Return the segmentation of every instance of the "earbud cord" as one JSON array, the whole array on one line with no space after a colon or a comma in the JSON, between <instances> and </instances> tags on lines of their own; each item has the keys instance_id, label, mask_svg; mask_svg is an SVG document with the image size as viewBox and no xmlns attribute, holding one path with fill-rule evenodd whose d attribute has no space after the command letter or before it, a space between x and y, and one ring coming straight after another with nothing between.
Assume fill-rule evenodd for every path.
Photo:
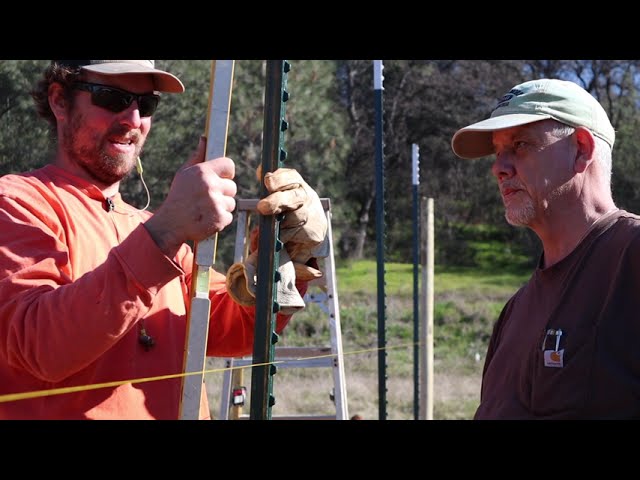
<instances>
[{"instance_id":1,"label":"earbud cord","mask_svg":"<svg viewBox=\"0 0 640 480\"><path fill-rule=\"evenodd\" d=\"M147 196L147 202L144 208L139 211L144 211L149 207L150 203L150 193L146 184L143 177L143 169L140 157L138 155L137 159L136 168L141 180L146 192Z\"/></svg>"},{"instance_id":2,"label":"earbud cord","mask_svg":"<svg viewBox=\"0 0 640 480\"><path fill-rule=\"evenodd\" d=\"M138 342L143 346L146 351L149 351L155 344L155 340L152 336L147 334L144 323L144 319L140 319L140 329L139 333ZM143 169L140 157L138 155L136 164L136 168L146 192L147 196L147 203L144 208L139 211L145 211L149 207L150 203L150 193L146 184L143 177Z\"/></svg>"}]
</instances>

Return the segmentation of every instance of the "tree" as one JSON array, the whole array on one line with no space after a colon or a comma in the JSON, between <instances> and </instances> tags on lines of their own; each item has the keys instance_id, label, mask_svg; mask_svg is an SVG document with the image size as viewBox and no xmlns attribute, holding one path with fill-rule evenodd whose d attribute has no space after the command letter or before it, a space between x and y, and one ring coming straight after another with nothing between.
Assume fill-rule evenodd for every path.
<instances>
[{"instance_id":1,"label":"tree","mask_svg":"<svg viewBox=\"0 0 640 480\"><path fill-rule=\"evenodd\" d=\"M31 169L44 164L51 151L51 144L47 125L37 117L30 92L39 78L41 72L50 61L43 60L7 60L0 63L0 173L15 173Z\"/></svg>"},{"instance_id":2,"label":"tree","mask_svg":"<svg viewBox=\"0 0 640 480\"><path fill-rule=\"evenodd\" d=\"M411 145L416 143L420 149L420 193L435 200L436 261L440 264L475 264L474 251L470 246L485 224L492 225L491 235L509 246L527 251L534 262L540 248L537 238L526 229L511 228L503 218L504 209L490 169L490 159L460 160L451 152L450 141L456 129L488 117L497 102L513 85L532 78L557 77L577 82L594 95L607 110L617 134L613 166L613 192L619 207L640 212L640 141L636 135L639 125L639 60L440 60L384 60L384 95L385 227L388 256L393 261L411 261L412 253ZM342 258L373 258L376 234L375 214L375 157L373 67L372 60L292 60L287 86L291 98L284 106L289 127L285 134L286 166L298 169L320 195L332 199L334 244ZM209 60L157 60L157 65L179 75L187 90L179 95L163 94L153 127L141 156L153 211L165 198L175 172L193 152L205 128L211 69ZM0 63L0 174L18 172L44 165L55 144L44 121L37 117L29 93L50 60L11 60ZM227 153L235 162L239 198L256 198L259 192L254 170L261 161L265 78L265 60L236 60ZM140 208L148 201L146 192L135 171L122 182L122 196ZM224 269L232 260L235 229L233 225L220 234L217 268Z\"/></svg>"},{"instance_id":3,"label":"tree","mask_svg":"<svg viewBox=\"0 0 640 480\"><path fill-rule=\"evenodd\" d=\"M335 107L337 95L335 80L336 63L332 61L304 60L291 60L291 69L287 75L287 88L290 100L285 103L285 118L289 125L284 134L284 146L288 156L283 163L285 167L296 168L320 195L334 200L332 206L336 234L340 233L341 201L334 201L340 198L345 180L340 169L344 157L351 147L351 143L345 131L346 115L341 109ZM186 90L183 94L165 96L154 120L154 126L145 149L145 158L152 157L148 183L154 199L152 206L158 206L168 191L173 173L196 146L199 135L203 134L210 86L211 62L206 60L184 60L180 61L158 61L158 65L178 74L185 85ZM227 154L236 164L236 177L239 198L258 198L259 186L254 172L262 160L262 141L264 118L265 60L240 60L235 62L227 145ZM235 228L232 226L219 234L218 258L223 267L228 266L233 259L233 251ZM142 202L143 192L137 182L128 182L127 189Z\"/></svg>"}]
</instances>

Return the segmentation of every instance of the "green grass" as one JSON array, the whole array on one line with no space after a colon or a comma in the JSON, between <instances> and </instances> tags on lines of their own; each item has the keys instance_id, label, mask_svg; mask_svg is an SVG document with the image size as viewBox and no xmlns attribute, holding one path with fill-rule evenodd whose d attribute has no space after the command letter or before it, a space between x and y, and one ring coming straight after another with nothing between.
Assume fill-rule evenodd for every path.
<instances>
[{"instance_id":1,"label":"green grass","mask_svg":"<svg viewBox=\"0 0 640 480\"><path fill-rule=\"evenodd\" d=\"M528 266L523 266L515 271L510 271L496 267L449 267L445 269L435 266L434 271L434 280L435 294L451 291L461 291L466 292L483 291L502 294L512 292L514 286L525 282L530 274ZM378 292L377 269L377 263L372 260L346 262L336 268L336 274L339 284L340 295L359 294L374 295ZM386 296L413 297L414 291L414 268L413 264L386 263L384 269L384 283ZM420 285L422 275L421 270L418 270L418 281Z\"/></svg>"},{"instance_id":2,"label":"green grass","mask_svg":"<svg viewBox=\"0 0 640 480\"><path fill-rule=\"evenodd\" d=\"M434 386L433 399L435 419L471 419L479 401L480 380L486 349L493 325L508 298L528 280L532 264L524 256L506 246L493 230L476 229L471 232L478 240L466 244L471 245L464 258L471 258L473 266L444 268L436 265L434 276L433 334L434 338ZM384 266L384 312L378 310L378 267L374 260L336 262L336 284L339 303L349 414L360 414L366 419L378 419L378 391L380 379L379 359L384 358L386 378L388 419L413 419L416 364L414 335L415 329L414 294L418 305L422 287L422 273L418 271L418 292L414 292L414 265L388 262ZM331 373L323 369L285 369L274 377L274 392L279 410L290 415L335 413L335 407L330 401L328 393L332 385ZM289 346L318 346L330 344L328 316L320 304L308 303L304 311L295 315L281 336L278 345ZM221 400L215 383L221 379L221 374L215 381L207 380L214 417ZM380 330L384 333L385 347L379 348ZM423 334L419 333L417 347L422 348Z\"/></svg>"},{"instance_id":3,"label":"green grass","mask_svg":"<svg viewBox=\"0 0 640 480\"><path fill-rule=\"evenodd\" d=\"M479 402L481 374L488 342L493 325L508 298L527 281L532 269L532 259L520 250L520 243L512 239L510 231L491 226L463 224L454 227L455 242L448 245L449 251L442 257L454 259L458 266L453 267L436 264L434 273L433 350L434 383L433 402L435 419L471 419ZM378 362L383 358L386 377L388 419L413 419L416 364L415 319L422 323L414 309L414 302L420 305L419 297L422 293L422 271L417 272L418 292L414 292L414 264L387 262L384 266L384 311L379 311L378 267L375 260L343 261L336 260L336 285L339 304L349 415L360 414L366 419L377 419L379 412L378 398L381 374ZM327 394L333 383L331 372L326 369L285 369L274 376L274 393L278 410L293 415L336 412ZM330 342L328 317L319 304L309 303L303 311L295 315L281 336L278 345L287 346L328 346ZM214 417L220 402L220 394L215 392L221 375L214 380L207 378ZM420 354L424 335L420 332L417 338ZM384 334L384 348L380 347L380 331Z\"/></svg>"},{"instance_id":4,"label":"green grass","mask_svg":"<svg viewBox=\"0 0 640 480\"><path fill-rule=\"evenodd\" d=\"M437 269L434 274L434 375L439 382L434 385L435 391L443 390L434 404L434 417L444 419L471 418L476 407L479 394L479 381L485 353L492 326L509 296L528 279L530 272L526 268L506 270L502 267L481 268L476 267ZM375 260L345 262L337 267L336 272L348 392L368 392L361 398L357 394L349 396L351 413L368 412L370 416L375 416L377 395L371 395L378 385L379 333L377 270ZM404 395L389 393L389 418L412 419L412 399L407 403L407 390L412 396L414 369L414 273L412 264L386 263L385 268L385 299L384 332L386 343L384 354L387 378L390 386L402 381ZM329 343L329 331L326 315L318 305L310 304L304 311L296 315L283 335L282 341L289 345L320 345ZM367 383L355 386L354 381ZM419 287L422 279L419 271Z\"/></svg>"},{"instance_id":5,"label":"green grass","mask_svg":"<svg viewBox=\"0 0 640 480\"><path fill-rule=\"evenodd\" d=\"M340 293L348 295L351 293L366 294L367 296L377 294L378 288L377 276L378 276L376 262L371 260L357 261L347 262L337 267L336 274L339 283ZM385 294L392 296L399 296L404 297L413 295L413 265L409 264L391 263L386 263L384 270L384 278Z\"/></svg>"}]
</instances>

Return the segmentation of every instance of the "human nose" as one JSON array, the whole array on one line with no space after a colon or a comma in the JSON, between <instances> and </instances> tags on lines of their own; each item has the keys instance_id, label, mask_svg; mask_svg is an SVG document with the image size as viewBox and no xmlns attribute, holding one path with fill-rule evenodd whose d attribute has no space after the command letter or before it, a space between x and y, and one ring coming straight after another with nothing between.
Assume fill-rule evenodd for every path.
<instances>
[{"instance_id":1,"label":"human nose","mask_svg":"<svg viewBox=\"0 0 640 480\"><path fill-rule=\"evenodd\" d=\"M139 106L137 100L134 99L130 105L121 113L121 123L125 124L130 127L135 129L139 129L142 122L142 118L140 114Z\"/></svg>"},{"instance_id":2,"label":"human nose","mask_svg":"<svg viewBox=\"0 0 640 480\"><path fill-rule=\"evenodd\" d=\"M507 152L496 152L495 159L491 167L492 173L499 180L513 176L515 171L513 163L510 156Z\"/></svg>"}]
</instances>

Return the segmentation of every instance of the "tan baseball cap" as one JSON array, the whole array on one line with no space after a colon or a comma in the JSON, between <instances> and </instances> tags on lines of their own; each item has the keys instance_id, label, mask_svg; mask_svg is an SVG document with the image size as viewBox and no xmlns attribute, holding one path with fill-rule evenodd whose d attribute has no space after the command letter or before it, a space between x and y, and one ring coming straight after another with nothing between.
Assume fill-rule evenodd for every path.
<instances>
[{"instance_id":1,"label":"tan baseball cap","mask_svg":"<svg viewBox=\"0 0 640 480\"><path fill-rule=\"evenodd\" d=\"M155 68L155 60L54 60L51 62L74 68L80 67L84 70L90 71L105 75L119 75L140 73L145 74L152 74L154 79L154 88L156 91L172 93L181 93L185 91L184 86L180 80L172 74Z\"/></svg>"},{"instance_id":2,"label":"tan baseball cap","mask_svg":"<svg viewBox=\"0 0 640 480\"><path fill-rule=\"evenodd\" d=\"M588 92L574 82L555 79L539 79L522 83L514 87L500 99L488 119L472 124L457 131L452 138L451 145L455 154L464 159L472 159L494 154L492 135L494 131L523 125L547 119L553 119L573 127L586 127L595 135L603 139L613 148L615 137L615 132L605 111L599 102Z\"/></svg>"}]
</instances>

